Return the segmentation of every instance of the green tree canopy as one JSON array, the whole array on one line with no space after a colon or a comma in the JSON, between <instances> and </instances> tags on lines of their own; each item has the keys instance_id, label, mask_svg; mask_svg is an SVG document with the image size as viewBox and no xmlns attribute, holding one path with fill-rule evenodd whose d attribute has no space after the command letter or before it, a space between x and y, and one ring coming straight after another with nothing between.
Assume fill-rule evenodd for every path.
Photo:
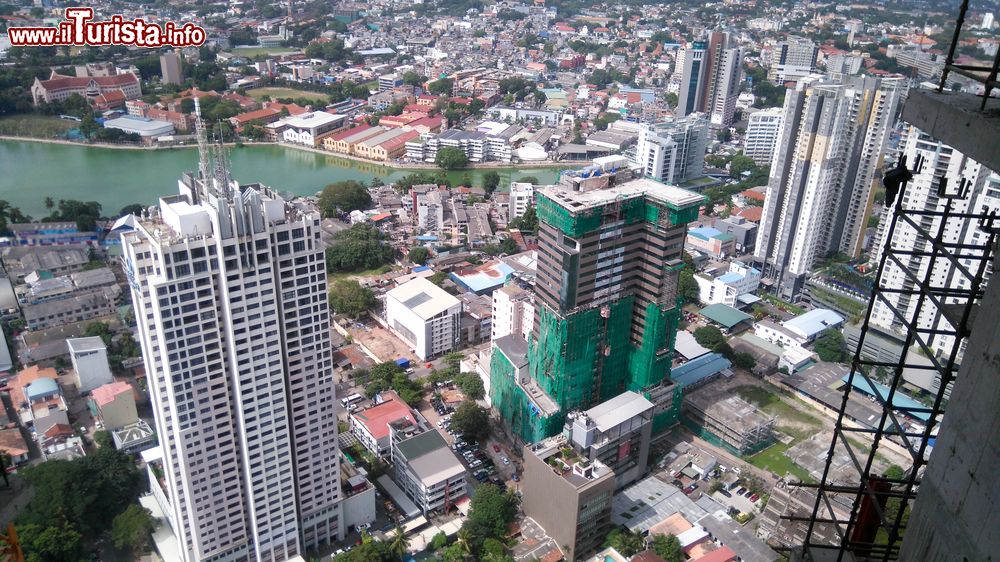
<instances>
[{"instance_id":1,"label":"green tree canopy","mask_svg":"<svg viewBox=\"0 0 1000 562\"><path fill-rule=\"evenodd\" d=\"M657 534L651 542L651 547L653 551L667 562L684 562L685 556L680 542L676 536L671 534L667 535Z\"/></svg>"},{"instance_id":2,"label":"green tree canopy","mask_svg":"<svg viewBox=\"0 0 1000 562\"><path fill-rule=\"evenodd\" d=\"M97 220L101 219L101 211L102 207L100 203L94 201L84 202L76 200L59 200L55 210L45 219L45 222L56 222L60 221L75 222L78 229L82 232L93 232L96 228Z\"/></svg>"},{"instance_id":3,"label":"green tree canopy","mask_svg":"<svg viewBox=\"0 0 1000 562\"><path fill-rule=\"evenodd\" d=\"M80 562L84 555L84 547L81 534L66 522L62 522L48 526L35 524L19 525L16 528L26 562Z\"/></svg>"},{"instance_id":4,"label":"green tree canopy","mask_svg":"<svg viewBox=\"0 0 1000 562\"><path fill-rule=\"evenodd\" d=\"M358 281L351 279L339 279L332 286L329 293L329 303L332 310L337 313L346 315L352 318L358 318L377 304L377 300L373 292L368 287L362 287Z\"/></svg>"},{"instance_id":5,"label":"green tree canopy","mask_svg":"<svg viewBox=\"0 0 1000 562\"><path fill-rule=\"evenodd\" d=\"M622 527L616 527L609 532L602 546L615 548L623 556L630 557L645 549L645 543L644 538L640 535L632 532L626 528Z\"/></svg>"},{"instance_id":6,"label":"green tree canopy","mask_svg":"<svg viewBox=\"0 0 1000 562\"><path fill-rule=\"evenodd\" d=\"M131 504L124 511L115 517L112 523L111 538L116 547L121 549L129 548L135 556L147 551L150 536L153 530L153 526L150 510L135 504Z\"/></svg>"},{"instance_id":7,"label":"green tree canopy","mask_svg":"<svg viewBox=\"0 0 1000 562\"><path fill-rule=\"evenodd\" d=\"M451 78L441 78L428 84L429 93L443 95L451 95L454 82Z\"/></svg>"},{"instance_id":8,"label":"green tree canopy","mask_svg":"<svg viewBox=\"0 0 1000 562\"><path fill-rule=\"evenodd\" d=\"M814 346L814 350L822 361L831 362L845 362L848 358L846 342L842 333L837 330L831 329L817 339Z\"/></svg>"},{"instance_id":9,"label":"green tree canopy","mask_svg":"<svg viewBox=\"0 0 1000 562\"><path fill-rule=\"evenodd\" d=\"M484 441L488 436L490 423L488 410L477 404L471 400L467 400L461 403L451 417L452 426L464 436L469 439L479 442Z\"/></svg>"},{"instance_id":10,"label":"green tree canopy","mask_svg":"<svg viewBox=\"0 0 1000 562\"><path fill-rule=\"evenodd\" d=\"M485 394L485 388L482 380L476 373L460 373L453 378L454 382L462 392L469 398L473 400L478 400L483 398Z\"/></svg>"},{"instance_id":11,"label":"green tree canopy","mask_svg":"<svg viewBox=\"0 0 1000 562\"><path fill-rule=\"evenodd\" d=\"M483 187L487 194L488 195L492 194L499 186L501 179L499 174L494 170L490 170L483 176Z\"/></svg>"},{"instance_id":12,"label":"green tree canopy","mask_svg":"<svg viewBox=\"0 0 1000 562\"><path fill-rule=\"evenodd\" d=\"M538 229L538 223L537 214L534 207L528 207L524 214L511 220L508 224L508 229L517 229L521 231L536 234Z\"/></svg>"},{"instance_id":13,"label":"green tree canopy","mask_svg":"<svg viewBox=\"0 0 1000 562\"><path fill-rule=\"evenodd\" d=\"M693 335L698 344L710 350L715 351L722 345L726 344L726 338L722 332L717 328L713 326L704 326L695 330Z\"/></svg>"},{"instance_id":14,"label":"green tree canopy","mask_svg":"<svg viewBox=\"0 0 1000 562\"><path fill-rule=\"evenodd\" d=\"M323 217L327 218L337 216L338 211L345 212L370 208L372 201L368 191L363 184L353 180L344 180L327 185L320 194L318 201L318 205Z\"/></svg>"},{"instance_id":15,"label":"green tree canopy","mask_svg":"<svg viewBox=\"0 0 1000 562\"><path fill-rule=\"evenodd\" d=\"M393 249L383 241L383 236L376 226L368 224L357 224L346 230L341 231L334 235L333 244L327 248L326 253L327 268L329 272L351 272L379 267L393 260Z\"/></svg>"},{"instance_id":16,"label":"green tree canopy","mask_svg":"<svg viewBox=\"0 0 1000 562\"><path fill-rule=\"evenodd\" d=\"M507 527L514 519L517 513L518 497L511 491L506 491L492 484L483 484L476 488L470 504L470 510L460 532L465 535L464 541L468 544L472 554L479 553L487 539L503 540L507 533Z\"/></svg>"},{"instance_id":17,"label":"green tree canopy","mask_svg":"<svg viewBox=\"0 0 1000 562\"><path fill-rule=\"evenodd\" d=\"M430 254L429 250L423 246L417 246L410 249L408 254L408 258L413 264L424 265L428 259Z\"/></svg>"},{"instance_id":18,"label":"green tree canopy","mask_svg":"<svg viewBox=\"0 0 1000 562\"><path fill-rule=\"evenodd\" d=\"M700 289L695 279L692 271L688 266L679 272L678 283L678 295L682 297L686 302L691 303L699 302L700 298Z\"/></svg>"},{"instance_id":19,"label":"green tree canopy","mask_svg":"<svg viewBox=\"0 0 1000 562\"><path fill-rule=\"evenodd\" d=\"M442 147L437 152L435 159L435 164L441 168L447 170L451 170L460 169L466 167L468 163L468 159L464 151L458 148L452 147Z\"/></svg>"}]
</instances>

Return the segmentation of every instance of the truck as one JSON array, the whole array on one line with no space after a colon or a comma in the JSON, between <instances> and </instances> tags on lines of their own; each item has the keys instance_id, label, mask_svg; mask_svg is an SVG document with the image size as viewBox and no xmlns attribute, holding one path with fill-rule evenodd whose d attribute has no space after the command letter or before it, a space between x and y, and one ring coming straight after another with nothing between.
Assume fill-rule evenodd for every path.
<instances>
[{"instance_id":1,"label":"truck","mask_svg":"<svg viewBox=\"0 0 1000 562\"><path fill-rule=\"evenodd\" d=\"M409 359L407 358L398 358L395 362L397 366L404 370L409 368L411 363Z\"/></svg>"}]
</instances>

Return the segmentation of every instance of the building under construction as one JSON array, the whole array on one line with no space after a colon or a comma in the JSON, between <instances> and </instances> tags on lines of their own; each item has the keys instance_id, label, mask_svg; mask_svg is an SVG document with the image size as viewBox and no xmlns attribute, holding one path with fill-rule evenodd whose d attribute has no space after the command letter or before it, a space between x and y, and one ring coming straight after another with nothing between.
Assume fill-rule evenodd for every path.
<instances>
[{"instance_id":1,"label":"building under construction","mask_svg":"<svg viewBox=\"0 0 1000 562\"><path fill-rule=\"evenodd\" d=\"M683 422L702 437L741 456L752 454L772 443L775 418L763 414L754 406L737 396L720 393L715 387L709 386L693 392L686 397L682 411Z\"/></svg>"},{"instance_id":2,"label":"building under construction","mask_svg":"<svg viewBox=\"0 0 1000 562\"><path fill-rule=\"evenodd\" d=\"M538 192L539 246L534 330L527 344L527 366L519 369L505 361L503 354L493 354L491 389L492 402L515 435L529 443L562 431L567 412L591 407L627 391L639 392L654 403L654 431L676 422L680 400L679 384L666 388L679 316L679 304L676 288L687 222L695 220L705 197L650 179L635 179L624 158L614 156L595 160L594 165L576 172L564 172L559 185Z\"/></svg>"}]
</instances>

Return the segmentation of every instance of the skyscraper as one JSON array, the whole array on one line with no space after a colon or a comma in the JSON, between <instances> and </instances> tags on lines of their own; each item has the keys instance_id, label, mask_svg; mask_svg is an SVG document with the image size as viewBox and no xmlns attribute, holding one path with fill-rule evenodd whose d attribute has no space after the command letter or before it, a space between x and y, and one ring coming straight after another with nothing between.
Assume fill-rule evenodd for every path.
<instances>
[{"instance_id":1,"label":"skyscraper","mask_svg":"<svg viewBox=\"0 0 1000 562\"><path fill-rule=\"evenodd\" d=\"M682 116L698 112L707 114L713 127L727 127L732 123L741 81L743 53L742 49L735 46L728 32L713 31L706 34L705 39L693 42L689 48L684 49L679 53L676 68L682 77L675 115Z\"/></svg>"},{"instance_id":2,"label":"skyscraper","mask_svg":"<svg viewBox=\"0 0 1000 562\"><path fill-rule=\"evenodd\" d=\"M182 59L179 53L175 51L169 51L160 55L161 77L161 82L165 84L180 84L184 82L182 63Z\"/></svg>"},{"instance_id":3,"label":"skyscraper","mask_svg":"<svg viewBox=\"0 0 1000 562\"><path fill-rule=\"evenodd\" d=\"M811 76L786 93L783 121L772 164L754 258L761 266L765 277L775 280L778 291L783 298L796 299L815 260L834 251L857 257L860 253L873 195L872 187L896 110L899 82L858 76L834 83Z\"/></svg>"},{"instance_id":4,"label":"skyscraper","mask_svg":"<svg viewBox=\"0 0 1000 562\"><path fill-rule=\"evenodd\" d=\"M903 151L911 168L916 166L919 157L922 162L909 183L902 202L904 208L942 212L947 201L939 191L944 181L944 194L964 196L951 198L952 211L958 213L991 211L1000 212L1000 175L914 127L909 125ZM933 264L927 256L930 244L926 238L918 236L912 225L900 221L893 232L892 242L895 249L913 251L912 255L897 255L899 262L887 261L883 274L883 286L896 289L904 288L911 289L926 276L929 267L933 267L931 281L934 286L947 286L962 289L969 289L969 280L958 272L954 263L948 260L936 260ZM902 335L917 312L917 299L898 293L886 293L886 301L876 300L870 323ZM987 235L976 221L968 220L960 221L952 220L942 229L942 240L948 243L961 243L972 247L984 245ZM937 307L926 306L921 309L917 327L923 329L939 329L945 321ZM944 353L953 346L953 336L929 335L929 345L936 353ZM886 243L888 220L882 219L872 261L877 264ZM941 217L926 217L920 226L934 235L941 226Z\"/></svg>"},{"instance_id":5,"label":"skyscraper","mask_svg":"<svg viewBox=\"0 0 1000 562\"><path fill-rule=\"evenodd\" d=\"M151 483L170 524L183 561L284 561L344 536L339 521L340 497L334 386L324 255L320 242L320 214L309 204L284 198L261 184L241 185L231 179L221 149L210 155L199 121L200 172L184 174L179 182L179 194L160 198L159 206L136 218L133 229L122 234L124 268L130 283L162 457L162 477Z\"/></svg>"},{"instance_id":6,"label":"skyscraper","mask_svg":"<svg viewBox=\"0 0 1000 562\"><path fill-rule=\"evenodd\" d=\"M702 114L692 114L679 118L671 118L664 122L651 124L643 123L639 128L639 133L632 164L642 168L644 174L660 181L677 185L704 176L704 159L707 147L709 128L708 119Z\"/></svg>"},{"instance_id":7,"label":"skyscraper","mask_svg":"<svg viewBox=\"0 0 1000 562\"><path fill-rule=\"evenodd\" d=\"M503 353L494 353L491 365L491 399L508 428L527 443L561 432L567 413L595 405L629 390L644 394L654 405L654 431L675 421L681 393L668 379L679 312L676 288L686 224L696 219L705 197L648 178L634 179L623 157L606 157L580 172L563 173L560 185L539 190L536 198L540 228L534 328L527 345L527 371L511 363Z\"/></svg>"},{"instance_id":8,"label":"skyscraper","mask_svg":"<svg viewBox=\"0 0 1000 562\"><path fill-rule=\"evenodd\" d=\"M675 113L679 117L704 110L705 81L706 45L704 41L694 41L691 46L682 50L678 55L675 71L680 73L681 81L678 97L678 103Z\"/></svg>"}]
</instances>

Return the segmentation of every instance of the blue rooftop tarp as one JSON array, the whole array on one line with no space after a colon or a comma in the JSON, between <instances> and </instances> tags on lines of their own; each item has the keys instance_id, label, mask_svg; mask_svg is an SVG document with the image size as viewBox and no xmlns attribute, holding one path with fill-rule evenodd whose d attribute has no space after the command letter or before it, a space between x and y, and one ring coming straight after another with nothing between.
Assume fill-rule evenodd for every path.
<instances>
[{"instance_id":1,"label":"blue rooftop tarp","mask_svg":"<svg viewBox=\"0 0 1000 562\"><path fill-rule=\"evenodd\" d=\"M428 266L424 265L425 266L420 266L413 268L412 272L421 272L430 269Z\"/></svg>"},{"instance_id":2,"label":"blue rooftop tarp","mask_svg":"<svg viewBox=\"0 0 1000 562\"><path fill-rule=\"evenodd\" d=\"M462 288L480 295L492 292L495 289L504 285L514 271L512 267L502 261L491 264L487 264L472 271L452 272L449 277Z\"/></svg>"},{"instance_id":3,"label":"blue rooftop tarp","mask_svg":"<svg viewBox=\"0 0 1000 562\"><path fill-rule=\"evenodd\" d=\"M683 387L689 386L718 373L725 369L731 367L731 362L719 353L710 353L699 357L671 370L670 375L670 379Z\"/></svg>"},{"instance_id":4,"label":"blue rooftop tarp","mask_svg":"<svg viewBox=\"0 0 1000 562\"><path fill-rule=\"evenodd\" d=\"M921 409L926 409L928 407L898 391L893 396L892 407L902 411L911 417L926 421L930 419L929 413L918 411L910 411L914 408ZM863 375L858 374L853 379L852 386L862 392L874 396L878 396L884 401L888 397L890 390L887 386L881 384L874 381L868 382ZM851 375L845 375L842 379L846 384Z\"/></svg>"}]
</instances>

